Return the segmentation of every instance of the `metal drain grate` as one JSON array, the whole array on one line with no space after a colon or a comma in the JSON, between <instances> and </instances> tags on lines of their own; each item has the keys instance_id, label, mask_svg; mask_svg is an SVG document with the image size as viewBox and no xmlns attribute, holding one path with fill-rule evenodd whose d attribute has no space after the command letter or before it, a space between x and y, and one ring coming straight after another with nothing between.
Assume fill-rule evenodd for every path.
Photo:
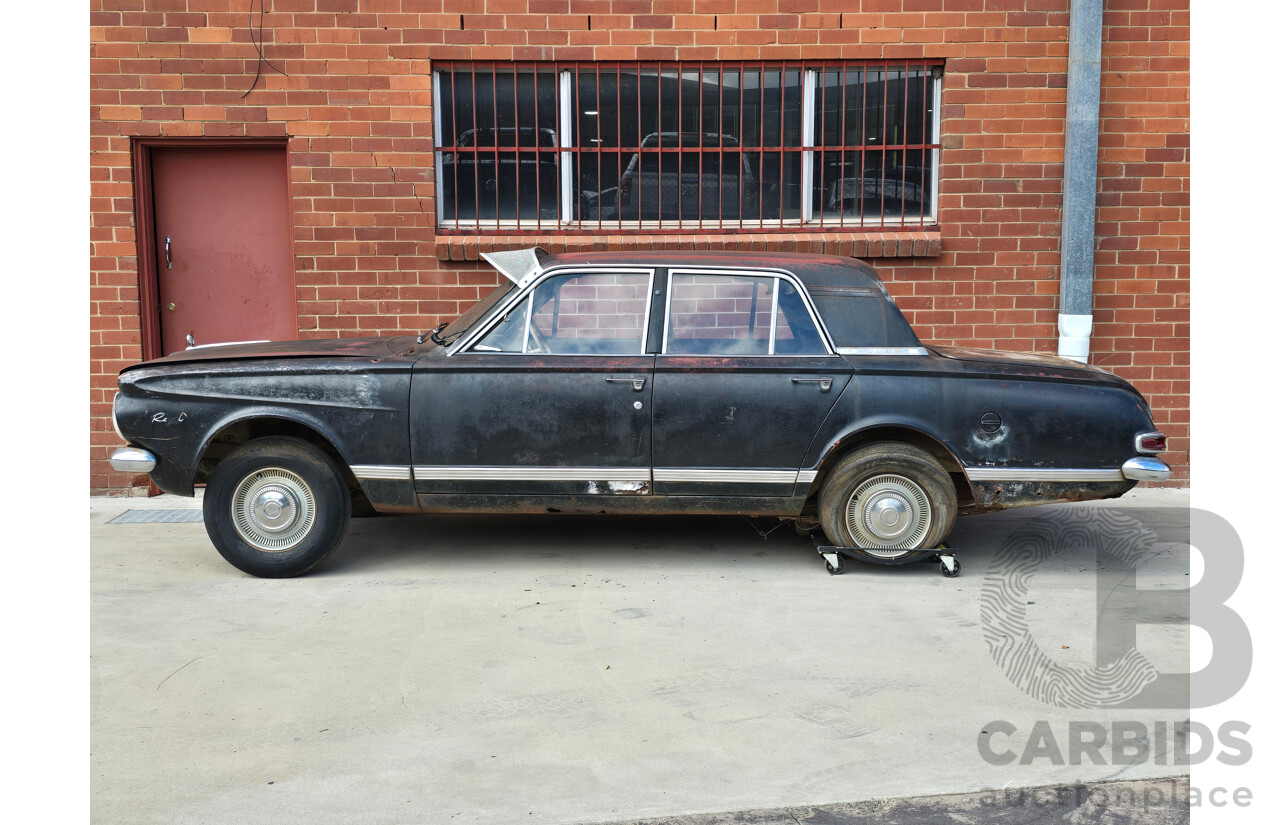
<instances>
[{"instance_id":1,"label":"metal drain grate","mask_svg":"<svg viewBox=\"0 0 1280 825\"><path fill-rule=\"evenodd\" d=\"M202 521L202 511L195 509L157 509L153 510L137 509L130 509L107 522L109 524L178 523L198 523Z\"/></svg>"}]
</instances>

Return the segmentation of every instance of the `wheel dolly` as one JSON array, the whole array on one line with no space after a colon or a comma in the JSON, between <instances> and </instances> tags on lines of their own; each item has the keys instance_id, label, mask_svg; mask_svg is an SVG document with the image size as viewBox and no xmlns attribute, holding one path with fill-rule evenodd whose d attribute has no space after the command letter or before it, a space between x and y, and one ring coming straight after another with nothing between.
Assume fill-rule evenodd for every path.
<instances>
[{"instance_id":1,"label":"wheel dolly","mask_svg":"<svg viewBox=\"0 0 1280 825\"><path fill-rule=\"evenodd\" d=\"M859 555L857 551L864 548L850 548L831 545L825 533L819 528L809 534L818 554L825 560L827 572L831 575L841 575L845 570L844 559L855 559L860 561L890 565L910 563L917 559L875 561L863 555ZM928 561L938 563L940 573L946 577L952 578L960 575L961 567L952 549L943 542Z\"/></svg>"}]
</instances>

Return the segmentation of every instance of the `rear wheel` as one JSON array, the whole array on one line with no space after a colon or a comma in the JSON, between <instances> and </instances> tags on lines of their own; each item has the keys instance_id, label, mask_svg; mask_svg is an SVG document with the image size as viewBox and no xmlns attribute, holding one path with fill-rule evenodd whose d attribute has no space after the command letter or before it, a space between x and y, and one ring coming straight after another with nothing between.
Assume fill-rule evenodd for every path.
<instances>
[{"instance_id":1,"label":"rear wheel","mask_svg":"<svg viewBox=\"0 0 1280 825\"><path fill-rule=\"evenodd\" d=\"M218 463L210 477L204 500L204 520L207 533L221 555L236 568L255 576L273 578L297 576L312 570L330 557L344 536L351 516L351 497L336 461L316 446L296 438L276 437L255 440L240 446Z\"/></svg>"},{"instance_id":2,"label":"rear wheel","mask_svg":"<svg viewBox=\"0 0 1280 825\"><path fill-rule=\"evenodd\" d=\"M915 446L893 442L879 442L862 447L840 461L824 482L819 501L819 510L823 529L831 540L843 546L857 549L857 554L870 561L898 563L927 557L952 529L957 509L955 489L947 473L932 455Z\"/></svg>"}]
</instances>

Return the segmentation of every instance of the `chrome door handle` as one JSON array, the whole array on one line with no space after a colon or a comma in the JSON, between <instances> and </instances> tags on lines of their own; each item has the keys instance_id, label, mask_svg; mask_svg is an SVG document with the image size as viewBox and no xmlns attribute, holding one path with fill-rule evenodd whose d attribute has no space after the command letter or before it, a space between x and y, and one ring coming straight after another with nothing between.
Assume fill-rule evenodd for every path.
<instances>
[{"instance_id":1,"label":"chrome door handle","mask_svg":"<svg viewBox=\"0 0 1280 825\"><path fill-rule=\"evenodd\" d=\"M642 391L646 379L642 378L632 378L606 377L604 380L611 383L630 383L634 391L638 392Z\"/></svg>"},{"instance_id":2,"label":"chrome door handle","mask_svg":"<svg viewBox=\"0 0 1280 825\"><path fill-rule=\"evenodd\" d=\"M830 391L833 383L833 379L829 377L806 378L796 377L791 377L792 384L809 383L815 383L819 385L819 390L824 393Z\"/></svg>"},{"instance_id":3,"label":"chrome door handle","mask_svg":"<svg viewBox=\"0 0 1280 825\"><path fill-rule=\"evenodd\" d=\"M172 240L171 236L165 236L165 242L164 251L166 264L166 268L170 270L174 267L171 258L171 248Z\"/></svg>"}]
</instances>

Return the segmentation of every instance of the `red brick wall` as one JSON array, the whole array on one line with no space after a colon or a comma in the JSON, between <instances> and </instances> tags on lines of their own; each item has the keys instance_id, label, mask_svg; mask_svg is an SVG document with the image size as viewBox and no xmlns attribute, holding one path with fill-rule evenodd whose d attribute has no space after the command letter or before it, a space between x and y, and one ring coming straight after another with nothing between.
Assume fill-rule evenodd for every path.
<instances>
[{"instance_id":1,"label":"red brick wall","mask_svg":"<svg viewBox=\"0 0 1280 825\"><path fill-rule=\"evenodd\" d=\"M539 239L553 250L577 245L744 246L836 252L872 258L922 338L932 342L1055 352L1068 13L1066 0L267 0L264 52L288 77L267 68L250 95L258 55L250 41L249 0L91 0L91 487L117 493L137 480L112 472L105 458L117 442L109 418L116 371L141 358L130 136L289 136L300 329L304 337L417 332L455 314L497 278L472 260L487 241L438 243L434 231L430 59L524 60L659 59L944 58L939 255L912 257L938 248L938 240L877 233L621 239ZM1169 434L1177 483L1189 480L1189 175L1188 166L1189 0L1107 0L1104 32L1094 362L1130 380L1152 401L1158 424Z\"/></svg>"}]
</instances>

